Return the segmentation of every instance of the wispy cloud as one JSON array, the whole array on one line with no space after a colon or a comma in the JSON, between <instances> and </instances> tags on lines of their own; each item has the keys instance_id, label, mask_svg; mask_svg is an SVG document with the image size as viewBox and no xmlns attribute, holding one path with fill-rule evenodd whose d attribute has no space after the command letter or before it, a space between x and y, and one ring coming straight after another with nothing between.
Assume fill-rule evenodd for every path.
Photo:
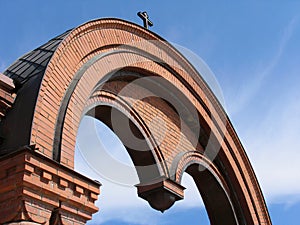
<instances>
[{"instance_id":1,"label":"wispy cloud","mask_svg":"<svg viewBox=\"0 0 300 225\"><path fill-rule=\"evenodd\" d=\"M300 118L296 115L300 115L300 108L298 101L300 94L296 91L292 94L284 97L290 101L285 101L284 107L280 104L274 104L270 110L262 114L262 123L252 132L248 132L244 138L246 146L252 151L249 152L251 160L256 171L261 184L269 202L277 201L283 196L291 196L289 203L296 201L295 195L300 194L300 174L294 172L300 170L299 162L300 158L300 154L297 149L300 143L296 134L300 134ZM147 202L137 197L136 189L133 185L139 183L135 171L128 171L127 177L133 178L137 182L130 185L121 185L116 182L112 182L103 174L98 174L85 163L81 155L77 151L76 160L76 169L81 172L95 179L99 180L104 184L101 188L101 194L97 203L100 209L100 213L96 214L91 224L101 224L113 220L122 221L130 224L145 225L165 224L166 222L160 212L157 212L150 207ZM250 84L247 84L242 93L236 101L235 107L231 108L231 113L236 113L243 109L249 100L253 99L260 92L265 80L273 71L285 50L287 44L293 34L297 20L295 17L288 25L284 31L276 53L264 69L259 71ZM176 203L174 210L183 210L188 208L203 207L201 199L192 179L188 175L183 178L183 186L187 187L185 194L185 200ZM83 146L88 147L87 152L99 151L99 148L106 148L97 137L97 130L91 130L87 123L82 129L84 135L82 136ZM119 151L126 151L122 145L112 141L110 145L110 154L119 158L124 158L124 153ZM84 118L83 123L86 122L92 118ZM76 141L80 140L80 136Z\"/></svg>"},{"instance_id":2,"label":"wispy cloud","mask_svg":"<svg viewBox=\"0 0 300 225\"><path fill-rule=\"evenodd\" d=\"M274 55L269 62L264 63L265 67L261 69L254 70L254 73L249 74L249 70L244 72L249 77L251 77L245 85L241 88L241 92L237 95L235 95L235 99L234 104L230 104L229 110L229 114L232 115L239 113L242 108L253 98L254 98L261 89L265 83L266 79L271 75L274 69L280 60L282 55L283 54L288 43L293 34L298 21L298 17L294 17L288 24L284 30L283 30L281 38L276 51Z\"/></svg>"},{"instance_id":3,"label":"wispy cloud","mask_svg":"<svg viewBox=\"0 0 300 225\"><path fill-rule=\"evenodd\" d=\"M182 181L182 185L187 188L185 191L185 199L175 203L172 209L168 210L163 214L151 208L147 202L137 196L137 189L133 186L138 183L138 178L133 166L128 172L114 169L115 173L110 173L113 166L109 166L101 171L93 164L87 162L84 156L84 151L92 152L96 161L101 161L101 155L100 151L113 151L109 153L120 159L126 151L123 145L112 136L107 135L108 131L100 122L90 117L84 117L81 123L78 133L75 155L75 169L79 172L93 179L98 180L102 183L99 199L96 204L101 209L94 217L91 224L103 224L109 221L121 221L130 224L144 225L167 224L166 217L175 210L183 210L191 208L204 208L203 203L196 186L192 179L188 174L184 174ZM124 177L130 178L128 183L118 181L118 176L116 173L120 174ZM119 163L128 164L127 160L124 161ZM99 134L102 134L102 138L99 138Z\"/></svg>"},{"instance_id":4,"label":"wispy cloud","mask_svg":"<svg viewBox=\"0 0 300 225\"><path fill-rule=\"evenodd\" d=\"M264 63L266 65L263 69L255 68L250 75L249 70L245 69L244 73L250 77L237 95L237 90L233 90L231 98L226 99L230 117L236 128L246 150L260 183L268 204L277 203L284 203L287 207L300 202L300 148L300 141L299 137L300 133L300 113L299 68L291 67L292 64L286 63L290 56L290 51L295 39L297 28L299 31L299 17L294 17L283 30L275 52L268 62Z\"/></svg>"},{"instance_id":5,"label":"wispy cloud","mask_svg":"<svg viewBox=\"0 0 300 225\"><path fill-rule=\"evenodd\" d=\"M300 131L300 106L299 101L300 97L298 71L293 68L280 68L281 71L285 71L285 82L288 78L290 82L272 85L278 88L273 90L265 83L267 76L278 73L275 69L285 51L286 47L294 32L298 19L294 18L288 25L284 31L276 53L266 68L256 75L253 80L244 90L231 110L232 118L239 117L240 122L239 129L243 135L240 135L245 146L266 197L268 203L283 203L290 205L300 201L300 172L300 150L299 152L300 141L299 137ZM265 103L262 109L258 104L264 99ZM251 116L249 111L251 107L257 108L251 111ZM268 92L269 97L265 99L264 98Z\"/></svg>"},{"instance_id":6,"label":"wispy cloud","mask_svg":"<svg viewBox=\"0 0 300 225\"><path fill-rule=\"evenodd\" d=\"M93 216L93 220L88 223L91 224L104 224L113 221L119 221L124 223L140 225L157 225L170 224L168 217L176 212L194 208L204 208L202 200L191 177L187 174L185 174L182 181L182 185L186 187L185 195L185 199L176 203L172 208L164 212L164 214L153 209L150 206L146 201L138 197L136 188L133 186L126 186L115 183L108 180L103 177L101 177L92 170L85 162L77 150L75 158L76 160L76 170L93 179L100 180L102 184L101 189L101 194L99 195L99 199L96 203L100 210L100 211Z\"/></svg>"},{"instance_id":7,"label":"wispy cloud","mask_svg":"<svg viewBox=\"0 0 300 225\"><path fill-rule=\"evenodd\" d=\"M300 141L299 137L300 131L300 107L299 102L300 96L300 92L297 87L291 87L291 91L281 96L277 96L274 104L268 111L261 115L261 123L256 125L255 129L248 131L247 135L244 138L245 145L248 147L251 160L256 171L262 187L269 203L281 201L289 204L297 202L300 200L300 175L298 171L300 171L300 150L299 152Z\"/></svg>"},{"instance_id":8,"label":"wispy cloud","mask_svg":"<svg viewBox=\"0 0 300 225\"><path fill-rule=\"evenodd\" d=\"M2 72L6 69L7 65L0 59L0 72Z\"/></svg>"}]
</instances>

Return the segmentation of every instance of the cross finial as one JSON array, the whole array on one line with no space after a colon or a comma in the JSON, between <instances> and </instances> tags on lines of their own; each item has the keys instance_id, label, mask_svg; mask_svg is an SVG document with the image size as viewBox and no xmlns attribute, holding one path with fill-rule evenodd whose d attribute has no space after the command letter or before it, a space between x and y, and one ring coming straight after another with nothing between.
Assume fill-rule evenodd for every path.
<instances>
[{"instance_id":1,"label":"cross finial","mask_svg":"<svg viewBox=\"0 0 300 225\"><path fill-rule=\"evenodd\" d=\"M153 24L149 19L149 17L146 11L142 12L138 12L137 15L143 20L143 24L146 29L148 29L149 25L151 28L153 25Z\"/></svg>"}]
</instances>

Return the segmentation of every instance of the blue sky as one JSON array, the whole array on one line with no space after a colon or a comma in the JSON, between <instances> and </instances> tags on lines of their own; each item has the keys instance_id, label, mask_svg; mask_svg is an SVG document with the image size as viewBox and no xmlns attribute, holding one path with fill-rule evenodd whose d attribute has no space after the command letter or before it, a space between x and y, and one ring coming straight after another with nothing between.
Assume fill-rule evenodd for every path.
<instances>
[{"instance_id":1,"label":"blue sky","mask_svg":"<svg viewBox=\"0 0 300 225\"><path fill-rule=\"evenodd\" d=\"M225 101L225 107L246 150L259 180L267 202L273 224L284 225L297 224L300 207L300 140L300 91L299 87L300 57L300 1L234 1L230 3L211 1L172 1L168 0L160 1L115 0L105 1L86 0L74 1L42 1L0 0L0 7L0 68L1 72L20 56L37 47L58 34L92 19L106 17L117 17L141 24L140 20L136 15L137 11L146 10L154 24L152 30L167 40L185 47L199 56L209 65L220 85ZM110 182L92 171L82 160L79 151L77 151L77 169L97 178L104 184L99 203L101 210L90 223L97 224L208 224L204 209L191 180L186 175L184 181L187 188L187 199L175 205L175 207L163 214L151 210L145 201L136 198L135 188ZM123 149L111 135L103 138L105 127L85 117L80 130L83 146L84 142L85 124L93 123L99 140L104 146L108 144L116 152L115 156L129 163Z\"/></svg>"}]
</instances>

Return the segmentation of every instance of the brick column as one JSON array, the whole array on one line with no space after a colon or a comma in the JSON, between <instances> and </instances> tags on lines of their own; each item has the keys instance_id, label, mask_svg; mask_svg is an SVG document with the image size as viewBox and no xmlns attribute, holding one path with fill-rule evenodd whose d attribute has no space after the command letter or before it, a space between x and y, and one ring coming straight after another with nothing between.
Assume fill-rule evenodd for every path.
<instances>
[{"instance_id":1,"label":"brick column","mask_svg":"<svg viewBox=\"0 0 300 225\"><path fill-rule=\"evenodd\" d=\"M27 146L1 158L0 159L0 224L21 225L31 225L38 224L53 225L68 224L76 225L85 224L87 220L91 219L93 213L97 212L98 210L94 203L98 196L100 183L89 179L74 171L46 157L35 151L34 146Z\"/></svg>"}]
</instances>

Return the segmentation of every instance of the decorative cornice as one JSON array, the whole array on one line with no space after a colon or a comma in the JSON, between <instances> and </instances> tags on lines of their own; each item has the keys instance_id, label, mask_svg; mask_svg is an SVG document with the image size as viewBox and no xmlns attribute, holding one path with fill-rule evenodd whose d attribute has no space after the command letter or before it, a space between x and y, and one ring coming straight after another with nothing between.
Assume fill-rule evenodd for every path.
<instances>
[{"instance_id":1,"label":"decorative cornice","mask_svg":"<svg viewBox=\"0 0 300 225\"><path fill-rule=\"evenodd\" d=\"M52 212L59 208L59 215L71 215L81 221L86 221L91 219L92 214L99 210L94 204L98 197L100 183L91 180L66 167L59 165L54 161L28 148L24 148L0 159L1 174L0 175L0 197L0 215L6 215L0 218L0 223L19 221L31 221L41 223L47 223L50 219ZM40 214L41 210L45 213Z\"/></svg>"}]
</instances>

